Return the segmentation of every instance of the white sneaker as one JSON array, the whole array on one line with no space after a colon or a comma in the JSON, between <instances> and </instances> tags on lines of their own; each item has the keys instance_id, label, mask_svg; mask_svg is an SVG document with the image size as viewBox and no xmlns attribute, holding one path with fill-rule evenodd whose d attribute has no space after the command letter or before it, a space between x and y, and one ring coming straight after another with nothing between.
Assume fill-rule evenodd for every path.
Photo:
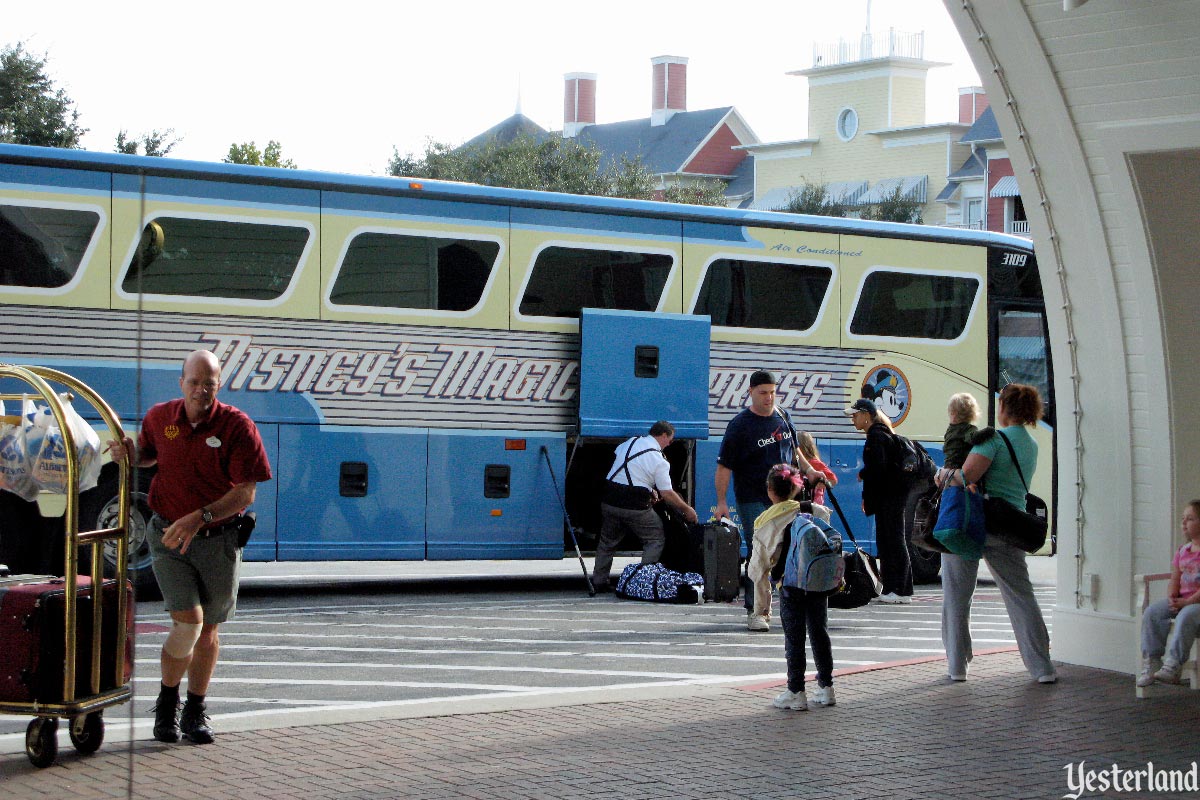
<instances>
[{"instance_id":1,"label":"white sneaker","mask_svg":"<svg viewBox=\"0 0 1200 800\"><path fill-rule=\"evenodd\" d=\"M1180 684L1181 665L1170 658L1164 660L1161 668L1155 672L1154 679L1159 682L1169 684Z\"/></svg>"},{"instance_id":2,"label":"white sneaker","mask_svg":"<svg viewBox=\"0 0 1200 800\"><path fill-rule=\"evenodd\" d=\"M804 691L794 693L788 690L781 693L772 701L772 705L776 708L785 710L804 711L808 711L807 697Z\"/></svg>"},{"instance_id":3,"label":"white sneaker","mask_svg":"<svg viewBox=\"0 0 1200 800\"><path fill-rule=\"evenodd\" d=\"M911 604L912 600L911 596L901 596L894 593L887 593L876 598L876 602L884 604Z\"/></svg>"},{"instance_id":4,"label":"white sneaker","mask_svg":"<svg viewBox=\"0 0 1200 800\"><path fill-rule=\"evenodd\" d=\"M1136 683L1137 687L1146 687L1152 685L1155 681L1155 674L1162 666L1162 659L1157 657L1143 656L1141 672L1139 674Z\"/></svg>"},{"instance_id":5,"label":"white sneaker","mask_svg":"<svg viewBox=\"0 0 1200 800\"><path fill-rule=\"evenodd\" d=\"M750 616L747 621L747 630L754 632L765 632L770 630L768 618L763 616Z\"/></svg>"},{"instance_id":6,"label":"white sneaker","mask_svg":"<svg viewBox=\"0 0 1200 800\"><path fill-rule=\"evenodd\" d=\"M1040 684L1053 684L1057 682L1057 677L1056 673L1050 673L1039 676L1036 681Z\"/></svg>"},{"instance_id":7,"label":"white sneaker","mask_svg":"<svg viewBox=\"0 0 1200 800\"><path fill-rule=\"evenodd\" d=\"M818 686L814 696L814 702L819 705L827 707L836 705L834 687L831 685L827 687Z\"/></svg>"}]
</instances>

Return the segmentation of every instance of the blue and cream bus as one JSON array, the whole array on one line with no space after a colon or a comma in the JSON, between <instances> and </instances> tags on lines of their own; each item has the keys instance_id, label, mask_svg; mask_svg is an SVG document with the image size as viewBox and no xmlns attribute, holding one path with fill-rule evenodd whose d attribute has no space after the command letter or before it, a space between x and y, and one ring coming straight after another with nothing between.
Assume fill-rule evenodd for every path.
<instances>
[{"instance_id":1,"label":"blue and cream bus","mask_svg":"<svg viewBox=\"0 0 1200 800\"><path fill-rule=\"evenodd\" d=\"M678 440L668 451L679 489L703 512L716 506L713 472L724 427L747 402L749 373L767 367L779 375L779 401L800 429L809 431L842 481L838 495L858 538L873 551L873 528L861 514L856 479L862 442L840 410L860 394L874 397L901 432L939 452L949 394L971 390L991 415L998 387L1015 379L1036 384L1048 401L1035 492L1053 496L1053 400L1043 304L1032 245L1024 239L983 232L525 191L390 177L362 177L0 144L0 362L53 366L93 386L132 428L149 404L177 396L181 358L193 348L211 348L223 365L222 399L247 411L261 429L276 475L257 496L258 528L244 554L248 560L561 559L570 543L558 491L585 546L599 529L598 491L616 443L662 417L676 424ZM82 504L81 526L89 527L114 509L115 471L111 465ZM135 524L135 566L147 563L140 525Z\"/></svg>"}]
</instances>

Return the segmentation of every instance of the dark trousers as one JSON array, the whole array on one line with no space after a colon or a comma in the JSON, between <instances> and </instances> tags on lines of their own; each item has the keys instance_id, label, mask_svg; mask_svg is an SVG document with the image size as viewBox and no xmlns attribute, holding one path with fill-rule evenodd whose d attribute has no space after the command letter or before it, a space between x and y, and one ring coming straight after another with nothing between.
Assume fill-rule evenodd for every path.
<instances>
[{"instance_id":1,"label":"dark trousers","mask_svg":"<svg viewBox=\"0 0 1200 800\"><path fill-rule=\"evenodd\" d=\"M891 593L902 596L909 596L913 594L913 583L909 551L906 543L904 517L905 509L905 496L889 498L880 504L875 513L877 545L884 594Z\"/></svg>"},{"instance_id":2,"label":"dark trousers","mask_svg":"<svg viewBox=\"0 0 1200 800\"><path fill-rule=\"evenodd\" d=\"M642 563L654 563L660 561L665 543L665 536L662 522L653 509L632 510L619 508L601 503L602 526L596 550L592 580L594 585L601 586L608 584L614 553L627 531L634 533L642 543L643 549Z\"/></svg>"},{"instance_id":3,"label":"dark trousers","mask_svg":"<svg viewBox=\"0 0 1200 800\"><path fill-rule=\"evenodd\" d=\"M806 635L811 644L819 686L827 687L832 685L833 661L831 643L827 628L827 597L823 595L811 595L794 587L783 587L780 597L780 614L785 639L788 691L801 692L805 687L806 657L805 649Z\"/></svg>"}]
</instances>

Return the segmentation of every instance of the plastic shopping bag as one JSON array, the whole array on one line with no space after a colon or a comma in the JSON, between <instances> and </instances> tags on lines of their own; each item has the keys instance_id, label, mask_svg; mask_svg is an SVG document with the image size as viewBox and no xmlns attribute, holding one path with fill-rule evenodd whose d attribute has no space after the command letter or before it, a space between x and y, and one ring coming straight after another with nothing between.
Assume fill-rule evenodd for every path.
<instances>
[{"instance_id":1,"label":"plastic shopping bag","mask_svg":"<svg viewBox=\"0 0 1200 800\"><path fill-rule=\"evenodd\" d=\"M38 488L33 479L32 466L27 445L27 432L30 427L29 423L35 413L35 407L32 401L27 399L22 402L22 412L15 423L0 425L0 489L11 492L28 501L36 500Z\"/></svg>"},{"instance_id":2,"label":"plastic shopping bag","mask_svg":"<svg viewBox=\"0 0 1200 800\"><path fill-rule=\"evenodd\" d=\"M27 431L27 448L32 466L32 478L40 489L64 494L67 489L67 455L65 439L55 418L49 407L43 406L37 409L34 418ZM77 460L78 490L83 491L97 486L101 465L99 436L77 413L68 399L63 395L62 404L65 421L69 426L74 442Z\"/></svg>"}]
</instances>

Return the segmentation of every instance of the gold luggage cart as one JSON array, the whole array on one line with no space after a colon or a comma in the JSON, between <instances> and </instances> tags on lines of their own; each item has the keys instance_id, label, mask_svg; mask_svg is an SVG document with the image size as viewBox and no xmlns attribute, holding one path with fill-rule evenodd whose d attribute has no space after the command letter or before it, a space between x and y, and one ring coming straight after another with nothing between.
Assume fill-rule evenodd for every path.
<instances>
[{"instance_id":1,"label":"gold luggage cart","mask_svg":"<svg viewBox=\"0 0 1200 800\"><path fill-rule=\"evenodd\" d=\"M65 373L45 367L0 364L0 378L21 380L35 391L29 393L0 395L3 400L20 400L37 394L48 405L61 432L66 452L65 534L63 592L63 668L61 694L54 702L43 702L34 694L32 701L16 702L0 697L0 714L35 715L26 730L25 751L32 764L47 768L57 757L57 734L59 719L68 719L70 740L80 753L93 753L101 746L104 732L103 709L132 699L130 680L132 665L127 649L132 641L133 609L126 576L128 552L129 488L132 472L128 454L119 462L120 482L118 525L113 528L82 532L78 531L79 467L75 441L61 401L49 383L63 385L69 393L90 403L106 423L111 439L122 440L126 434L112 409L91 388ZM108 600L116 603L114 643L111 653L115 663L102 664L105 600L103 547L107 543L115 544L114 597ZM77 614L81 590L91 595L91 621L90 664L77 664L79 618ZM88 548L90 568L90 587L81 587L78 573L82 548ZM48 581L45 576L15 576L6 580L9 590L15 585ZM82 677L84 669L90 677L88 693L77 692L77 676ZM110 669L112 687L101 689L102 673Z\"/></svg>"}]
</instances>

